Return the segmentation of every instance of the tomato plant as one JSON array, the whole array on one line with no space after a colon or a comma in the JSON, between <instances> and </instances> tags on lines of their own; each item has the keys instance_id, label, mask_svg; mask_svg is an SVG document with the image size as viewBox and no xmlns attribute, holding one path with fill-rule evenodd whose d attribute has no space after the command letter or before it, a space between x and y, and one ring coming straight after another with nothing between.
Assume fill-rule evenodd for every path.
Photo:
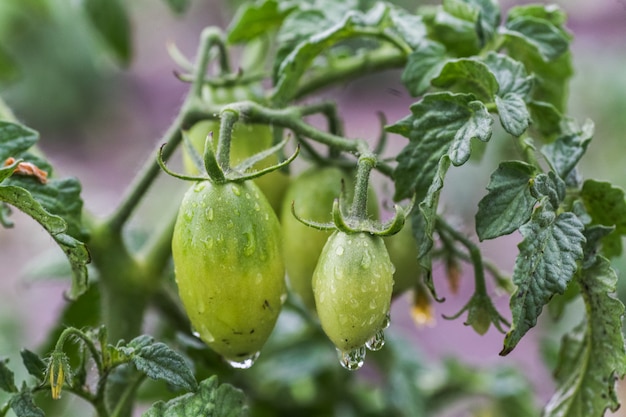
<instances>
[{"instance_id":1,"label":"tomato plant","mask_svg":"<svg viewBox=\"0 0 626 417\"><path fill-rule=\"evenodd\" d=\"M188 90L171 123L141 166L134 158L127 190L108 213L88 205L79 178L65 178L38 146L40 133L20 120L36 120L12 96L7 84L29 79L30 69L48 68L47 55L32 68L20 52L25 38L7 29L61 27L75 31L61 50L84 62L133 66L133 21L143 6L116 0L86 0L72 5L46 0L0 4L0 29L7 44L0 49L0 146L0 222L4 239L22 218L11 214L17 209L40 225L60 249L53 261L32 254L37 273L69 278L62 310L41 344L0 358L0 416L96 415L101 417L294 416L437 416L470 395L483 400L468 407L467 415L599 417L620 407L615 382L626 375L626 354L622 330L623 303L616 294L626 226L626 200L621 187L583 175L595 124L571 117L568 100L573 64L566 13L556 6L540 4L503 8L494 0L445 0L439 5L415 8L390 1L320 0L261 0L238 2L229 24L201 29L196 54L191 58L171 42L168 47L177 80ZM446 320L465 319L454 331L444 330L447 345L467 326L485 354L523 353L533 337L545 339L545 367L555 369L551 398L540 406L528 374L503 358L496 367L469 365L459 358L423 358L407 335L422 341L430 333L395 323L411 313L417 324L434 324L435 313L447 310L451 296L465 303ZM338 100L342 86L358 81L388 88L372 102ZM517 240L516 260L507 265L489 261L484 240ZM357 137L343 125L357 114L364 121L373 105L383 125ZM172 12L184 16L192 0L165 0ZM460 189L486 189L471 208ZM102 160L127 156L117 144L99 155ZM123 110L107 112L107 129L114 129ZM471 168L491 170L489 179L464 171ZM479 336L489 332L502 342L497 346ZM106 91L104 78L88 91ZM410 96L401 116L392 110ZM75 90L81 90L79 76L69 76ZM175 183L157 180L164 172L175 178ZM461 211L475 213L474 219L456 218ZM184 174L174 169L182 152ZM40 42L55 39L42 29ZM108 162L104 180L116 170ZM78 406L66 398L81 397ZM70 42L86 41L81 49Z\"/></svg>"}]
</instances>

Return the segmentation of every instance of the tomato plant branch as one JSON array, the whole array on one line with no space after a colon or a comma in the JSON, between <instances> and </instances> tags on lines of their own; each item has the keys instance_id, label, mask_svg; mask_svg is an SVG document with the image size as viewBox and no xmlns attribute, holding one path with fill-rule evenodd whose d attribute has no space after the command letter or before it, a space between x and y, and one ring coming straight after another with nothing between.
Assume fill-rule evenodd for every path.
<instances>
[{"instance_id":1,"label":"tomato plant branch","mask_svg":"<svg viewBox=\"0 0 626 417\"><path fill-rule=\"evenodd\" d=\"M122 394L117 403L115 409L111 412L110 417L122 417L126 415L127 411L131 406L137 391L145 379L145 375L139 373L135 373L131 381L127 381L126 389Z\"/></svg>"},{"instance_id":2,"label":"tomato plant branch","mask_svg":"<svg viewBox=\"0 0 626 417\"><path fill-rule=\"evenodd\" d=\"M238 113L233 111L225 110L220 113L220 124L219 139L217 145L217 162L224 173L230 170L230 152L232 135L233 129L239 117Z\"/></svg>"},{"instance_id":3,"label":"tomato plant branch","mask_svg":"<svg viewBox=\"0 0 626 417\"><path fill-rule=\"evenodd\" d=\"M98 372L101 376L103 374L104 370L103 364L101 360L101 357L97 348L93 341L90 337L80 330L72 327L67 327L69 328L64 329L57 341L54 351L59 353L63 352L64 345L69 338L74 338L78 339L83 342L90 352L98 370Z\"/></svg>"},{"instance_id":4,"label":"tomato plant branch","mask_svg":"<svg viewBox=\"0 0 626 417\"><path fill-rule=\"evenodd\" d=\"M354 199L350 210L352 215L361 220L365 220L367 217L367 202L369 186L369 178L371 171L376 164L376 157L370 153L368 154L363 154L359 157L358 161L354 195Z\"/></svg>"}]
</instances>

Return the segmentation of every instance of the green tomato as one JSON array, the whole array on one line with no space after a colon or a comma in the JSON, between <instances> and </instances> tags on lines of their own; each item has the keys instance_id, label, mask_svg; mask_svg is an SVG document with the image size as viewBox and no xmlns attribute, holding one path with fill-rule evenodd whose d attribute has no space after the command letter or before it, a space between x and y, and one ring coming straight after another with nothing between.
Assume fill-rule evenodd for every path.
<instances>
[{"instance_id":1,"label":"green tomato","mask_svg":"<svg viewBox=\"0 0 626 417\"><path fill-rule=\"evenodd\" d=\"M382 238L365 232L349 234L336 230L329 238L321 254L313 276L313 288L318 315L324 332L341 352L348 352L361 348L385 327L389 311L393 286L393 266Z\"/></svg>"},{"instance_id":2,"label":"green tomato","mask_svg":"<svg viewBox=\"0 0 626 417\"><path fill-rule=\"evenodd\" d=\"M298 215L304 219L320 222L330 222L332 218L332 208L334 200L340 195L342 178L350 201L354 185L354 173L334 167L313 167L301 173L292 181L287 190L281 211L281 216L283 251L288 278L293 292L297 294L307 307L314 311L315 303L311 281L320 254L325 244L332 232L321 231L304 225L293 216L291 212L292 201ZM368 212L373 218L378 218L378 204L372 188L368 199Z\"/></svg>"},{"instance_id":3,"label":"green tomato","mask_svg":"<svg viewBox=\"0 0 626 417\"><path fill-rule=\"evenodd\" d=\"M185 195L180 207L173 235L172 246L176 280L182 302L194 328L205 343L236 366L243 365L259 352L272 331L286 296L285 273L280 246L280 227L276 215L258 187L252 182L217 184L205 181L193 185Z\"/></svg>"},{"instance_id":4,"label":"green tomato","mask_svg":"<svg viewBox=\"0 0 626 417\"><path fill-rule=\"evenodd\" d=\"M412 234L412 227L411 223L408 219L401 231L392 236L384 238L389 254L391 261L395 268L394 279L394 286L393 293L395 297L416 286L421 272L418 260L418 250L416 242Z\"/></svg>"},{"instance_id":5,"label":"green tomato","mask_svg":"<svg viewBox=\"0 0 626 417\"><path fill-rule=\"evenodd\" d=\"M255 124L251 125L240 123L236 123L231 139L230 160L231 166L235 166L247 158L272 146L273 136L271 128L267 125ZM277 213L279 213L285 191L289 181L289 176L280 171L275 171L254 180ZM214 136L214 151L216 151L220 124L218 120L203 120L192 126L188 133L191 142L198 153L202 156L207 135L212 131ZM205 100L217 104L225 104L245 100L254 100L255 96L249 91L244 88L218 88L210 89ZM186 172L193 175L197 175L198 171L185 147L183 150L183 162ZM273 155L254 165L253 169L260 169L265 168L278 162L277 156Z\"/></svg>"}]
</instances>

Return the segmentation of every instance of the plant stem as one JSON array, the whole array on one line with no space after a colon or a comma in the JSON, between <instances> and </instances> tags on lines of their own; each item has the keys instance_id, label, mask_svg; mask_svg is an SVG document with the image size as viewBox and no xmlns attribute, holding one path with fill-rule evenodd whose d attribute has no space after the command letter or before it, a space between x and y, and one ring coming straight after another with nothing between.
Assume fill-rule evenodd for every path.
<instances>
[{"instance_id":1,"label":"plant stem","mask_svg":"<svg viewBox=\"0 0 626 417\"><path fill-rule=\"evenodd\" d=\"M358 162L354 195L354 199L351 208L351 215L359 219L363 220L367 218L367 203L369 183L369 178L371 171L376 164L376 160L373 154L360 155Z\"/></svg>"},{"instance_id":2,"label":"plant stem","mask_svg":"<svg viewBox=\"0 0 626 417\"><path fill-rule=\"evenodd\" d=\"M226 172L230 170L230 151L233 128L239 117L239 113L227 109L221 112L219 136L217 148L217 161L222 171Z\"/></svg>"},{"instance_id":3,"label":"plant stem","mask_svg":"<svg viewBox=\"0 0 626 417\"><path fill-rule=\"evenodd\" d=\"M59 352L63 352L63 348L65 343L69 337L76 337L80 339L86 345L89 350L98 369L99 374L101 377L104 370L100 355L95 344L93 342L85 333L78 329L71 327L67 327L69 328L64 329L59 337L55 346L55 351Z\"/></svg>"}]
</instances>

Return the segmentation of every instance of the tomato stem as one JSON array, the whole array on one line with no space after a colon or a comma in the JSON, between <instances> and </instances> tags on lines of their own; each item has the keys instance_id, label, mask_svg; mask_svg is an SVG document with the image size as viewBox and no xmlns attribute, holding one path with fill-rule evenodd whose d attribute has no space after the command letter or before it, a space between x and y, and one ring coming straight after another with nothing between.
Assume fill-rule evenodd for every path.
<instances>
[{"instance_id":1,"label":"tomato stem","mask_svg":"<svg viewBox=\"0 0 626 417\"><path fill-rule=\"evenodd\" d=\"M217 146L217 162L222 171L227 173L230 169L230 153L232 134L235 124L239 119L239 112L229 109L224 109L220 115L220 128ZM211 174L207 165L207 172Z\"/></svg>"},{"instance_id":2,"label":"tomato stem","mask_svg":"<svg viewBox=\"0 0 626 417\"><path fill-rule=\"evenodd\" d=\"M372 154L364 154L359 157L357 165L357 170L354 195L354 199L350 211L350 215L360 220L367 220L367 203L369 182L369 178L371 171L376 165L376 157Z\"/></svg>"}]
</instances>

